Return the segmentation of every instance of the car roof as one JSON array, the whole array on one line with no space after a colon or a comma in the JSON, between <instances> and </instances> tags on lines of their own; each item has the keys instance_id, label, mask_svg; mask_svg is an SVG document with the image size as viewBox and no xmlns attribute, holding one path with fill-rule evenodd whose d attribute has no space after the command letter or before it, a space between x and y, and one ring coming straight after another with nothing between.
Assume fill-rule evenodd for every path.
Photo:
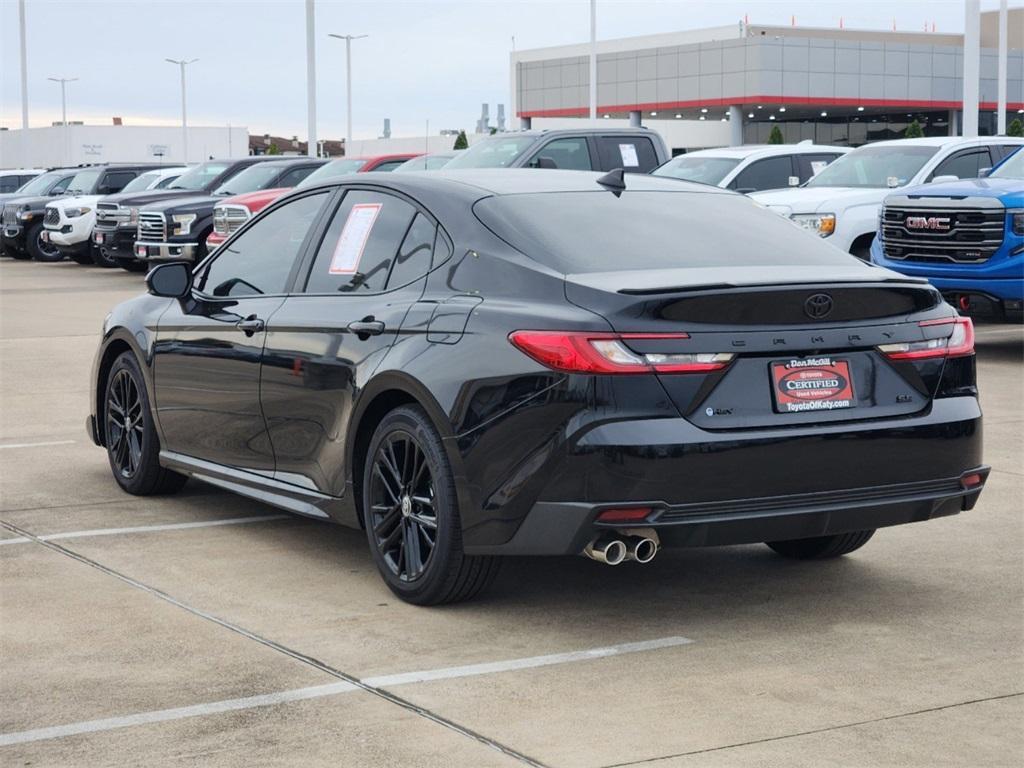
<instances>
[{"instance_id":1,"label":"car roof","mask_svg":"<svg viewBox=\"0 0 1024 768\"><path fill-rule=\"evenodd\" d=\"M506 138L520 136L534 137L538 138L555 135L602 135L611 134L620 135L627 134L648 135L655 134L654 130L645 126L637 127L584 127L578 128L540 129L533 129L498 133L484 138Z\"/></svg>"},{"instance_id":2,"label":"car roof","mask_svg":"<svg viewBox=\"0 0 1024 768\"><path fill-rule=\"evenodd\" d=\"M315 158L303 155L303 156L284 157L262 162L261 165L268 166L279 166L283 167L303 163L312 163L325 164L329 161L325 159Z\"/></svg>"},{"instance_id":3,"label":"car roof","mask_svg":"<svg viewBox=\"0 0 1024 768\"><path fill-rule=\"evenodd\" d=\"M1020 137L994 136L968 138L959 136L936 136L905 139L897 139L874 142L862 146L899 146L903 145L910 146L931 146L940 147L948 145L963 145L978 144L985 145L993 143L1024 143Z\"/></svg>"},{"instance_id":4,"label":"car roof","mask_svg":"<svg viewBox=\"0 0 1024 768\"><path fill-rule=\"evenodd\" d=\"M839 146L798 143L798 144L764 145L748 145L699 150L687 153L681 157L694 156L728 158L740 160L755 156L770 157L780 155L811 153L815 154L826 153L848 153L852 148Z\"/></svg>"},{"instance_id":5,"label":"car roof","mask_svg":"<svg viewBox=\"0 0 1024 768\"><path fill-rule=\"evenodd\" d=\"M533 194L564 192L588 192L599 191L603 188L596 181L606 174L598 172L550 169L467 169L447 170L441 169L432 171L413 171L393 176L388 173L386 185L413 192L459 192L477 197L496 195ZM678 192L686 191L704 193L733 195L738 193L702 184L642 174L625 174L626 190ZM323 186L379 183L349 176L325 181Z\"/></svg>"}]
</instances>

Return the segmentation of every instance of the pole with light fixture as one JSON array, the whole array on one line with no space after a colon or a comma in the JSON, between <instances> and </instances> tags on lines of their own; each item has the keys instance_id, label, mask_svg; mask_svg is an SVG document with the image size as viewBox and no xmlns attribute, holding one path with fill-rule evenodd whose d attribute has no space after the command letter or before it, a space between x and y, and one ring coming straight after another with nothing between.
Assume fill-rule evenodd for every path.
<instances>
[{"instance_id":1,"label":"pole with light fixture","mask_svg":"<svg viewBox=\"0 0 1024 768\"><path fill-rule=\"evenodd\" d=\"M187 121L186 98L186 82L185 69L187 65L197 62L199 59L185 60L177 60L166 58L165 61L179 66L180 70L181 96L182 124L183 157L182 161L187 164L188 160L188 142Z\"/></svg>"},{"instance_id":2,"label":"pole with light fixture","mask_svg":"<svg viewBox=\"0 0 1024 768\"><path fill-rule=\"evenodd\" d=\"M58 78L50 77L48 80L59 83L61 87L62 121L64 140L64 145L63 158L65 164L69 163L69 156L70 152L69 148L70 142L69 129L67 117L66 100L66 83L78 81L78 78Z\"/></svg>"},{"instance_id":3,"label":"pole with light fixture","mask_svg":"<svg viewBox=\"0 0 1024 768\"><path fill-rule=\"evenodd\" d=\"M315 13L314 0L306 0L306 42L307 76L307 155L315 156L317 146L316 87L315 40Z\"/></svg>"},{"instance_id":4,"label":"pole with light fixture","mask_svg":"<svg viewBox=\"0 0 1024 768\"><path fill-rule=\"evenodd\" d=\"M340 35L332 33L328 36L338 39L344 40L346 44L346 99L347 119L346 142L346 154L352 142L352 108L351 61L351 41L368 37L368 35Z\"/></svg>"}]
</instances>

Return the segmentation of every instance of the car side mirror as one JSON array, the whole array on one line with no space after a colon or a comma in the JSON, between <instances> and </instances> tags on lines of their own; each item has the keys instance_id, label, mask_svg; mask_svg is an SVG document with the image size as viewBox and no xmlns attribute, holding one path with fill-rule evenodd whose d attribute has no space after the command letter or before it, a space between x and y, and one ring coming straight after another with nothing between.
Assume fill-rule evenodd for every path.
<instances>
[{"instance_id":1,"label":"car side mirror","mask_svg":"<svg viewBox=\"0 0 1024 768\"><path fill-rule=\"evenodd\" d=\"M950 174L948 175L937 175L932 178L931 183L946 183L960 181L959 177L955 175Z\"/></svg>"},{"instance_id":2,"label":"car side mirror","mask_svg":"<svg viewBox=\"0 0 1024 768\"><path fill-rule=\"evenodd\" d=\"M182 299L190 294L192 286L192 272L191 265L183 262L171 262L156 266L146 275L146 283L148 291L152 296Z\"/></svg>"},{"instance_id":3,"label":"car side mirror","mask_svg":"<svg viewBox=\"0 0 1024 768\"><path fill-rule=\"evenodd\" d=\"M986 168L979 169L978 178L984 178L988 176L992 170L991 166Z\"/></svg>"},{"instance_id":4,"label":"car side mirror","mask_svg":"<svg viewBox=\"0 0 1024 768\"><path fill-rule=\"evenodd\" d=\"M557 169L557 165L554 160L549 157L542 156L535 159L530 165L535 168L548 169Z\"/></svg>"}]
</instances>

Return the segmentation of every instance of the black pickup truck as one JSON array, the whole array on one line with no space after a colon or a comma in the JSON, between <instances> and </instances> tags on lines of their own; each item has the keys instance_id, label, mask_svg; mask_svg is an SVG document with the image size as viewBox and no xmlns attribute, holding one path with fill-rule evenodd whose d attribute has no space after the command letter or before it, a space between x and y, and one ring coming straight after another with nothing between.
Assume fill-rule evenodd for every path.
<instances>
[{"instance_id":1,"label":"black pickup truck","mask_svg":"<svg viewBox=\"0 0 1024 768\"><path fill-rule=\"evenodd\" d=\"M108 196L97 203L97 218L92 237L99 252L97 263L103 266L120 266L131 271L145 271L148 265L135 259L134 247L138 232L139 213L141 209L151 204L210 194L231 179L255 165L265 162L266 157L247 157L238 159L212 160L204 162L191 168L166 188L159 190L149 190Z\"/></svg>"},{"instance_id":2,"label":"black pickup truck","mask_svg":"<svg viewBox=\"0 0 1024 768\"><path fill-rule=\"evenodd\" d=\"M51 188L50 193L42 193L36 196L14 198L5 202L3 210L2 239L4 250L17 258L33 258L40 261L60 261L65 257L58 248L43 238L46 207L55 197ZM141 173L161 166L155 163L113 163L109 164L84 166L76 169L73 176L64 188L62 195L108 195L118 192Z\"/></svg>"},{"instance_id":3,"label":"black pickup truck","mask_svg":"<svg viewBox=\"0 0 1024 768\"><path fill-rule=\"evenodd\" d=\"M292 186L328 161L306 157L267 160L230 178L205 195L195 195L184 198L155 200L139 209L137 238L134 247L134 258L145 263L162 260L176 260L199 261L207 254L206 239L212 230L214 206L227 197L280 187Z\"/></svg>"}]
</instances>

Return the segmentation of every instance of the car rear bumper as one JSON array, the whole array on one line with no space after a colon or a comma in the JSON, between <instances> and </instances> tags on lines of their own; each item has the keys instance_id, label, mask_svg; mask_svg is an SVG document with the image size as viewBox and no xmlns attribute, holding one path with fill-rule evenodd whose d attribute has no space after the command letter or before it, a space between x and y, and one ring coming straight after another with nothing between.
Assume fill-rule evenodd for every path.
<instances>
[{"instance_id":1,"label":"car rear bumper","mask_svg":"<svg viewBox=\"0 0 1024 768\"><path fill-rule=\"evenodd\" d=\"M956 513L973 507L982 487L965 487L960 479L973 471L988 476L981 459L981 413L976 397L937 398L926 413L911 417L820 426L759 430L710 431L698 429L682 418L610 422L588 431L556 463L543 490L504 543L488 542L474 530L466 532L466 552L473 554L574 554L607 528L654 528L665 546L701 546L795 539L902 524ZM611 525L596 520L603 510L640 507L651 509L643 519ZM506 518L505 525L491 528L490 535L512 528Z\"/></svg>"}]
</instances>

